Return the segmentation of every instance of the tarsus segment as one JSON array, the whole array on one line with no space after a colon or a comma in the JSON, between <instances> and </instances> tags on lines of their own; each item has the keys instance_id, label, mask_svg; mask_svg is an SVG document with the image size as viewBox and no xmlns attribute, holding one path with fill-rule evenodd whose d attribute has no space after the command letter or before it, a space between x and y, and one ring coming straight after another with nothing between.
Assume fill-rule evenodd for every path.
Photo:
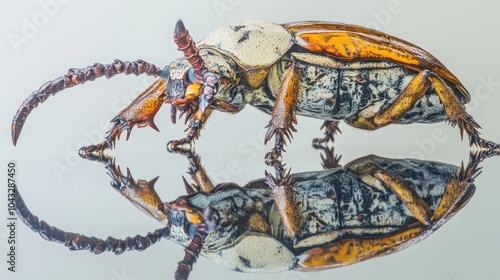
<instances>
[{"instance_id":1,"label":"tarsus segment","mask_svg":"<svg viewBox=\"0 0 500 280\"><path fill-rule=\"evenodd\" d=\"M110 78L118 74L123 73L127 75L132 74L136 75L145 74L152 76L161 76L161 69L153 64L144 61L140 59L132 62L116 60L110 64L103 64L97 63L91 66L84 68L74 68L69 70L67 74L54 80L48 82L43 85L37 90L32 93L22 104L14 117L11 128L12 132L12 141L15 146L27 117L33 109L37 107L39 103L43 103L50 95L54 95L63 90L95 79L104 76Z\"/></svg>"}]
</instances>

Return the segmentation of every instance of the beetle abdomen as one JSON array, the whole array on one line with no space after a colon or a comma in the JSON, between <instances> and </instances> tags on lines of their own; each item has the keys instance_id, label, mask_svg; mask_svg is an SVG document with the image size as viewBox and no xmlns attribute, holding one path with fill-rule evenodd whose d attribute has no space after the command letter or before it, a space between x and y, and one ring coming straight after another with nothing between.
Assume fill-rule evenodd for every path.
<instances>
[{"instance_id":1,"label":"beetle abdomen","mask_svg":"<svg viewBox=\"0 0 500 280\"><path fill-rule=\"evenodd\" d=\"M443 163L414 160L389 160L374 156L368 156L354 161L341 171L320 172L298 174L296 187L297 193L297 200L301 207L301 217L303 240L299 242L298 247L305 248L336 241L346 237L375 237L387 235L403 229L417 222L415 218L396 194L384 186L375 186L364 184L356 174L350 171L350 165L372 163L407 182L414 192L425 201L432 211L436 209L445 191L449 181L457 167ZM284 234L278 237L288 241L288 237Z\"/></svg>"},{"instance_id":2,"label":"beetle abdomen","mask_svg":"<svg viewBox=\"0 0 500 280\"><path fill-rule=\"evenodd\" d=\"M381 113L390 106L407 86L417 73L411 70L396 66L396 67L381 69L365 69L341 70L339 76L339 86L335 108L334 115L337 119L344 118L348 118L355 115L360 115L365 118L369 119L376 115ZM444 121L447 118L445 108L431 85L423 97L401 118L392 122L400 124L419 123L428 123Z\"/></svg>"},{"instance_id":3,"label":"beetle abdomen","mask_svg":"<svg viewBox=\"0 0 500 280\"><path fill-rule=\"evenodd\" d=\"M333 121L345 119L358 114L368 118L380 113L392 104L417 73L411 70L392 63L368 61L362 62L347 62L326 57L314 56L302 53L291 53L292 58L296 61L301 73L297 107L297 114L310 117ZM405 124L419 122L424 123L439 122L446 119L446 111L431 85L423 98L416 103L414 107L394 123ZM271 115L279 90L280 78L290 58L286 58L271 69L265 85L249 95L249 103Z\"/></svg>"}]
</instances>

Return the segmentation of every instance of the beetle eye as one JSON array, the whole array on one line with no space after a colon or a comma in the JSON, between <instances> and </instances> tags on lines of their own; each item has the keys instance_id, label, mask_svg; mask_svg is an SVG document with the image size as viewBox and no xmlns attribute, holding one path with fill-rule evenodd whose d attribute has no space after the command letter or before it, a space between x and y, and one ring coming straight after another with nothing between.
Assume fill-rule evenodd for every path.
<instances>
[{"instance_id":1,"label":"beetle eye","mask_svg":"<svg viewBox=\"0 0 500 280\"><path fill-rule=\"evenodd\" d=\"M187 227L187 229L185 231L188 236L192 239L194 237L195 231L195 226L193 224L189 224Z\"/></svg>"},{"instance_id":2,"label":"beetle eye","mask_svg":"<svg viewBox=\"0 0 500 280\"><path fill-rule=\"evenodd\" d=\"M163 69L161 74L164 79L167 80L169 79L169 70L167 66L164 68Z\"/></svg>"},{"instance_id":3,"label":"beetle eye","mask_svg":"<svg viewBox=\"0 0 500 280\"><path fill-rule=\"evenodd\" d=\"M187 77L190 84L192 84L194 82L195 78L194 68L190 68L187 73Z\"/></svg>"}]
</instances>

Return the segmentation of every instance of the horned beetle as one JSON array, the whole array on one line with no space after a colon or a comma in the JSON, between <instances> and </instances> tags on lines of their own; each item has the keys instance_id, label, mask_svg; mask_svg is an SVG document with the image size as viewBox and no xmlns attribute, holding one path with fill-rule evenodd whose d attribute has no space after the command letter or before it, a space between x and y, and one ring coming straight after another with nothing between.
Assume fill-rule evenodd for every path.
<instances>
[{"instance_id":1,"label":"horned beetle","mask_svg":"<svg viewBox=\"0 0 500 280\"><path fill-rule=\"evenodd\" d=\"M184 246L185 254L175 273L175 279L187 279L197 258L201 255L228 269L243 272L276 272L290 270L313 270L339 267L396 252L423 240L445 223L467 204L475 190L474 181L480 172L479 163L488 157L495 155L484 151L472 153L467 166L458 167L444 163L411 159L390 159L371 155L354 160L342 168L338 163L339 157L334 155L332 148L323 149L325 153L322 157L325 170L300 173L291 175L294 181L302 235L302 239L296 242L288 235L277 206L268 187L268 178L254 180L242 187L230 182L213 185L202 166L200 156L189 150L182 150L189 161L189 173L195 183L189 183L183 178L187 194L171 202L162 202L154 187L158 177L150 181L134 179L129 170L124 175L113 159L105 154L87 154L87 158L103 163L112 180L111 186L138 208L165 226L146 235L117 239L109 236L106 240L65 231L52 226L32 214L17 191L16 210L21 220L46 240L61 243L71 250L85 250L97 254L108 251L118 254L131 250L144 250L164 238Z\"/></svg>"},{"instance_id":2,"label":"horned beetle","mask_svg":"<svg viewBox=\"0 0 500 280\"><path fill-rule=\"evenodd\" d=\"M27 116L40 103L63 89L103 76L110 77L120 73L160 76L158 80L118 115L113 120L113 126L103 142L97 145L83 148L82 154L92 152L99 153L112 147L122 131L127 131L127 139L134 125L141 127L148 125L157 130L153 118L164 102L171 105L171 120L175 123L178 112L185 115L189 124L186 137L169 143L169 150L174 151L184 144L189 144L199 137L200 131L213 110L236 113L248 104L272 115L264 142L275 138L274 148L266 156L266 163L274 167L276 176L266 173L272 194L289 234L297 243L302 235L298 218L298 209L294 200L293 184L282 162L283 147L295 131L296 114L322 119L328 122L342 120L357 128L372 130L394 123L406 124L419 122L426 123L445 121L458 126L461 134L467 133L470 144L486 149L499 150L500 146L479 136L479 126L462 106L470 100L469 93L455 75L433 56L415 45L375 30L345 24L322 22L299 22L280 24L256 20L248 20L222 26L196 45L181 20L175 26L174 41L185 56L174 61L163 69L141 60L130 62L115 61L111 64L98 64L82 69L72 69L64 76L47 83L29 96L19 109L12 122L12 140L16 143Z\"/></svg>"}]
</instances>

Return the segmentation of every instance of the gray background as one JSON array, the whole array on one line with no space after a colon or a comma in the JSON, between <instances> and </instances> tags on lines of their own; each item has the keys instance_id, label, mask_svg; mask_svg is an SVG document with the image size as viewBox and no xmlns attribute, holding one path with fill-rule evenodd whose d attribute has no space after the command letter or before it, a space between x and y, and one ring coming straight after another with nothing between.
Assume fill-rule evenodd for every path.
<instances>
[{"instance_id":1,"label":"gray background","mask_svg":"<svg viewBox=\"0 0 500 280\"><path fill-rule=\"evenodd\" d=\"M40 3L59 3L47 13L37 1L10 1L0 11L2 93L0 128L3 171L8 159L18 162L18 183L30 209L51 224L67 230L105 238L109 235L123 237L156 229L159 225L134 207L112 189L102 166L96 163L79 160L74 153L83 144L102 140L106 124L152 80L141 77L117 77L111 80L103 79L74 88L50 99L30 115L17 147L12 146L10 138L10 122L21 102L34 90L47 81L63 75L69 67L83 67L97 62L108 63L117 58L125 60L144 59L162 67L180 55L171 38L177 18L182 18L194 39L199 40L220 25L233 21L253 18L281 22L305 20L337 21L372 27L417 44L438 57L464 84L474 97L468 109L483 127L483 136L500 142L498 107L500 103L499 41L499 4L495 1L424 1L398 0L364 1L265 1L232 0L156 1L42 1ZM441 229L423 242L399 253L339 269L305 273L292 272L259 275L230 272L202 258L196 264L190 278L245 279L396 279L419 280L498 279L500 275L498 251L500 192L498 181L499 159L495 158L484 163L484 174L477 179L478 190L468 206ZM6 226L0 226L1 279L93 279L116 280L147 279L170 279L183 253L181 246L165 241L142 253L130 252L118 257L111 254L96 256L83 252L69 252L64 246L47 242L18 222L18 273L7 273L4 259L7 251ZM234 181L241 184L263 176L265 168L262 159L271 146L262 147L262 132L270 117L249 107L235 116L215 113L196 148L215 182ZM415 157L447 162L457 165L468 157L468 141L460 141L458 130L444 124L427 125L392 126L370 133L342 125L343 134L336 141L337 151L343 154L342 163L371 153L389 157ZM120 141L113 153L122 167L130 167L135 177L148 179L161 175L156 187L163 199L169 201L184 193L180 176L186 172L186 160L165 151L166 141L183 137L183 125L169 123L169 111L166 106L155 118L161 133L149 129L135 129L129 141ZM320 134L321 121L299 117L298 131L284 158L294 172L320 169L319 156L310 146L311 139ZM1 216L5 217L6 191L1 191ZM20 36L24 42L17 46L10 41L11 36ZM36 30L25 30L26 21L35 24ZM7 182L4 170L0 182ZM250 145L257 138L258 145Z\"/></svg>"}]
</instances>

